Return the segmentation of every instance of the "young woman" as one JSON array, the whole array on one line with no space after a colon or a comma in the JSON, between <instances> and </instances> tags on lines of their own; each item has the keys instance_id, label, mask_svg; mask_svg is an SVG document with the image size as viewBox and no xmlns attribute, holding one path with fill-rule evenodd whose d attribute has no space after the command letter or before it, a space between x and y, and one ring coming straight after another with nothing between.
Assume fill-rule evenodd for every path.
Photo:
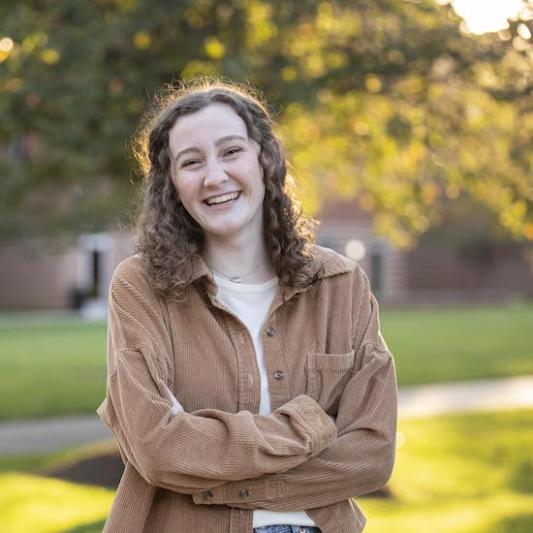
<instances>
[{"instance_id":1,"label":"young woman","mask_svg":"<svg viewBox=\"0 0 533 533\"><path fill-rule=\"evenodd\" d=\"M137 227L136 254L120 263L113 274L109 297L107 397L96 411L116 437L125 468L104 532L223 533L361 532L367 520L352 498L377 490L388 481L394 465L397 410L395 362L379 331L378 305L362 267L341 255L312 243L309 220L298 214L287 184L286 160L280 140L273 134L271 117L259 99L234 83L205 81L184 86L161 101L147 123L139 147L147 184Z\"/></svg>"}]
</instances>

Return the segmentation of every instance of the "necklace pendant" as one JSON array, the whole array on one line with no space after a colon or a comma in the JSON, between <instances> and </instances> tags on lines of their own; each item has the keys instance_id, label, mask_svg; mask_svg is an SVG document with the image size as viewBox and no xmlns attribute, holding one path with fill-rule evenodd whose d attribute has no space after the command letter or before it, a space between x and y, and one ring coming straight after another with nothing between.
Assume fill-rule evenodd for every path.
<instances>
[{"instance_id":1,"label":"necklace pendant","mask_svg":"<svg viewBox=\"0 0 533 533\"><path fill-rule=\"evenodd\" d=\"M229 277L230 281L231 281L235 283L242 283L242 278L239 276L231 276Z\"/></svg>"}]
</instances>

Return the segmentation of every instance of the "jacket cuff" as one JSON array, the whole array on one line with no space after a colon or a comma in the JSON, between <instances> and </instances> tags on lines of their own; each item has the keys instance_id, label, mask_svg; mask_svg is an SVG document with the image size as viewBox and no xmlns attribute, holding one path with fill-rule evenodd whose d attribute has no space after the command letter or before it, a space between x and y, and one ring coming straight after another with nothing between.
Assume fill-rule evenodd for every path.
<instances>
[{"instance_id":1,"label":"jacket cuff","mask_svg":"<svg viewBox=\"0 0 533 533\"><path fill-rule=\"evenodd\" d=\"M294 398L276 410L276 412L282 412L291 415L302 428L310 437L310 450L311 456L315 456L334 442L337 436L337 429L334 421L314 399L309 396L303 394Z\"/></svg>"},{"instance_id":2,"label":"jacket cuff","mask_svg":"<svg viewBox=\"0 0 533 533\"><path fill-rule=\"evenodd\" d=\"M200 492L192 495L193 502L197 505L208 505L215 504L219 505L227 503L237 503L244 506L251 504L255 501L263 501L282 497L284 492L284 483L280 481L262 481L246 480L237 483L233 482Z\"/></svg>"}]
</instances>

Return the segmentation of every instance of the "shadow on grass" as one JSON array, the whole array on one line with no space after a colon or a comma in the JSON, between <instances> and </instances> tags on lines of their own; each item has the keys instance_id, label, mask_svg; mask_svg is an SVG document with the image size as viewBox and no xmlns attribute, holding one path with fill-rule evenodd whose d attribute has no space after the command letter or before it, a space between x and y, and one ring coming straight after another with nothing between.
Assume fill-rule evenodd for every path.
<instances>
[{"instance_id":1,"label":"shadow on grass","mask_svg":"<svg viewBox=\"0 0 533 533\"><path fill-rule=\"evenodd\" d=\"M75 461L57 465L52 468L42 469L38 471L39 475L61 479L72 482L95 485L113 489L117 488L123 473L124 467L120 455L113 453L95 455L91 457L85 457Z\"/></svg>"},{"instance_id":2,"label":"shadow on grass","mask_svg":"<svg viewBox=\"0 0 533 533\"><path fill-rule=\"evenodd\" d=\"M506 517L495 524L491 528L486 531L486 533L531 533L533 521L533 513L522 513L512 516Z\"/></svg>"},{"instance_id":3,"label":"shadow on grass","mask_svg":"<svg viewBox=\"0 0 533 533\"><path fill-rule=\"evenodd\" d=\"M78 526L76 528L72 529L65 530L59 533L101 533L105 524L105 520L103 521L94 522Z\"/></svg>"},{"instance_id":4,"label":"shadow on grass","mask_svg":"<svg viewBox=\"0 0 533 533\"><path fill-rule=\"evenodd\" d=\"M509 486L520 492L527 493L533 493L533 459L524 459L519 461L513 469L509 481ZM533 519L530 524L530 531L533 531Z\"/></svg>"}]
</instances>

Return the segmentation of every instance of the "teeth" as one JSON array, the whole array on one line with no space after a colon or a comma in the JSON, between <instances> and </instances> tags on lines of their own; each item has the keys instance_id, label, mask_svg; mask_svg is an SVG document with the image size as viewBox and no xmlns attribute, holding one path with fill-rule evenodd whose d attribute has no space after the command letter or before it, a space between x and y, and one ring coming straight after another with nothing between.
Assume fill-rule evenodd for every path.
<instances>
[{"instance_id":1,"label":"teeth","mask_svg":"<svg viewBox=\"0 0 533 533\"><path fill-rule=\"evenodd\" d=\"M232 200L236 199L239 196L240 192L234 192L236 193L231 193L218 196L205 201L209 205L219 204Z\"/></svg>"}]
</instances>

